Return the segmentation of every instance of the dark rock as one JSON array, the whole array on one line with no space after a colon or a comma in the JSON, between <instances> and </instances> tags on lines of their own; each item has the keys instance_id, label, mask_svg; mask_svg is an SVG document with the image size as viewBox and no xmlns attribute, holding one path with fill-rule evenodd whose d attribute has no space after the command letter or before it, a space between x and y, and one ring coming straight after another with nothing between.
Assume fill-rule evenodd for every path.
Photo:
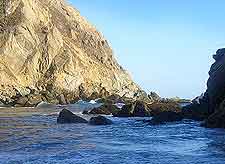
<instances>
[{"instance_id":1,"label":"dark rock","mask_svg":"<svg viewBox=\"0 0 225 164\"><path fill-rule=\"evenodd\" d=\"M155 101L160 101L161 97L155 92L150 92L150 94L148 96L150 100Z\"/></svg>"},{"instance_id":2,"label":"dark rock","mask_svg":"<svg viewBox=\"0 0 225 164\"><path fill-rule=\"evenodd\" d=\"M132 104L127 104L129 105L124 105L121 110L114 114L112 115L115 117L133 117L133 115L134 105Z\"/></svg>"},{"instance_id":3,"label":"dark rock","mask_svg":"<svg viewBox=\"0 0 225 164\"><path fill-rule=\"evenodd\" d=\"M183 118L183 114L181 108L179 104L175 102L169 102L165 103L159 102L155 102L155 103L148 105L150 112L153 117L150 121L149 123L152 125L161 124L166 122L181 121Z\"/></svg>"},{"instance_id":4,"label":"dark rock","mask_svg":"<svg viewBox=\"0 0 225 164\"><path fill-rule=\"evenodd\" d=\"M90 125L111 125L113 122L105 117L103 116L99 116L95 117L92 117L89 122Z\"/></svg>"},{"instance_id":5,"label":"dark rock","mask_svg":"<svg viewBox=\"0 0 225 164\"><path fill-rule=\"evenodd\" d=\"M63 124L68 123L88 123L88 121L84 119L83 118L78 116L74 114L70 111L66 109L63 109L60 113L57 119L57 123Z\"/></svg>"},{"instance_id":6,"label":"dark rock","mask_svg":"<svg viewBox=\"0 0 225 164\"><path fill-rule=\"evenodd\" d=\"M149 122L151 125L156 125L161 124L167 122L181 121L183 118L183 116L181 112L179 113L172 111L164 111L154 116Z\"/></svg>"},{"instance_id":7,"label":"dark rock","mask_svg":"<svg viewBox=\"0 0 225 164\"><path fill-rule=\"evenodd\" d=\"M175 102L161 103L163 102L156 102L151 104L150 105L149 103L148 108L152 116L155 116L161 114L163 112L168 112L172 111L173 112L180 113L182 112L181 108L179 104Z\"/></svg>"},{"instance_id":8,"label":"dark rock","mask_svg":"<svg viewBox=\"0 0 225 164\"><path fill-rule=\"evenodd\" d=\"M133 112L133 116L136 117L147 117L151 115L151 114L148 108L147 104L141 101L136 101Z\"/></svg>"},{"instance_id":9,"label":"dark rock","mask_svg":"<svg viewBox=\"0 0 225 164\"><path fill-rule=\"evenodd\" d=\"M216 111L207 118L202 125L203 126L209 128L225 128L225 99L220 105Z\"/></svg>"},{"instance_id":10,"label":"dark rock","mask_svg":"<svg viewBox=\"0 0 225 164\"><path fill-rule=\"evenodd\" d=\"M89 111L84 111L83 114L100 114L107 115L116 114L119 110L115 105L111 104L105 104L97 108L95 108Z\"/></svg>"},{"instance_id":11,"label":"dark rock","mask_svg":"<svg viewBox=\"0 0 225 164\"><path fill-rule=\"evenodd\" d=\"M142 101L136 101L136 102L126 105L124 105L120 111L117 111L119 112L113 115L113 116L118 117L146 117L150 116L150 110L149 112L148 107L146 103Z\"/></svg>"},{"instance_id":12,"label":"dark rock","mask_svg":"<svg viewBox=\"0 0 225 164\"><path fill-rule=\"evenodd\" d=\"M209 104L209 112L212 113L215 111L215 110L219 105L225 98L225 49L219 49L214 56L216 59L215 63L213 64L212 65L209 72L209 78L207 82L207 91L209 99L208 106Z\"/></svg>"}]
</instances>

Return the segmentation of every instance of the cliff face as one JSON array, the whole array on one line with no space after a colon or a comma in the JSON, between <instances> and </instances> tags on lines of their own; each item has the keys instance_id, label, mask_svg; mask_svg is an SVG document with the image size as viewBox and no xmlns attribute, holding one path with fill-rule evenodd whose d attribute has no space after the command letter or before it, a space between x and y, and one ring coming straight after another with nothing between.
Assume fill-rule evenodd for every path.
<instances>
[{"instance_id":1,"label":"cliff face","mask_svg":"<svg viewBox=\"0 0 225 164\"><path fill-rule=\"evenodd\" d=\"M69 6L62 0L0 0L0 72L1 76L0 81L0 89L2 99L8 99L19 94L25 95L33 90L44 91L49 90L57 92L71 92L78 95L83 94L87 96L95 92L99 93L105 90L111 94L115 93L121 95L131 96L140 89L132 80L126 71L118 64L113 55L113 53L106 39L90 24L83 18L77 10Z\"/></svg>"},{"instance_id":2,"label":"cliff face","mask_svg":"<svg viewBox=\"0 0 225 164\"><path fill-rule=\"evenodd\" d=\"M207 82L207 89L205 93L202 96L195 99L192 104L184 108L186 114L192 118L196 118L200 120L201 120L205 119L205 126L214 128L216 127L221 128L225 128L225 75L225 48L223 49L219 49L213 57L215 61L213 65L211 67L209 73L209 78Z\"/></svg>"}]
</instances>

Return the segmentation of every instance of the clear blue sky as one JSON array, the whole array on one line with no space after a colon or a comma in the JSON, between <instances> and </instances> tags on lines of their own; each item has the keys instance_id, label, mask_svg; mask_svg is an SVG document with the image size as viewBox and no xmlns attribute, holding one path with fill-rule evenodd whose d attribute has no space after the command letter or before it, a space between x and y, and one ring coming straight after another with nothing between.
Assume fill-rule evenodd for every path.
<instances>
[{"instance_id":1,"label":"clear blue sky","mask_svg":"<svg viewBox=\"0 0 225 164\"><path fill-rule=\"evenodd\" d=\"M81 13L85 17L100 30L109 41L115 53L116 57L121 65L130 72L133 78L141 87L147 91L157 91L161 96L168 97L172 97L177 96L185 98L192 98L202 93L206 87L206 82L208 75L209 68L213 61L212 56L218 48L225 47L225 12L224 8L225 4L225 0L69 0Z\"/></svg>"}]
</instances>

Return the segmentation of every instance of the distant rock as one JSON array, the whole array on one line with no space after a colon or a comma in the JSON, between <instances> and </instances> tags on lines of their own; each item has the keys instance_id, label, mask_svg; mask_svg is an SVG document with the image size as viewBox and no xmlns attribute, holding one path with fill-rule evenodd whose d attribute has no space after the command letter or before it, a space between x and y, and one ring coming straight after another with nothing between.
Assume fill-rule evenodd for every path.
<instances>
[{"instance_id":1,"label":"distant rock","mask_svg":"<svg viewBox=\"0 0 225 164\"><path fill-rule=\"evenodd\" d=\"M92 117L89 122L90 125L109 125L113 124L113 122L105 117L103 116L98 116L96 117Z\"/></svg>"},{"instance_id":2,"label":"distant rock","mask_svg":"<svg viewBox=\"0 0 225 164\"><path fill-rule=\"evenodd\" d=\"M168 102L164 103L160 102L154 102L156 103L149 104L148 107L152 117L154 117L148 122L152 125L154 125L161 124L166 122L181 121L183 118L183 114L181 108L179 104L175 102Z\"/></svg>"},{"instance_id":3,"label":"distant rock","mask_svg":"<svg viewBox=\"0 0 225 164\"><path fill-rule=\"evenodd\" d=\"M84 119L83 118L78 116L74 114L70 111L66 109L63 109L59 114L59 115L57 119L57 123L61 124L72 123L88 123L88 121Z\"/></svg>"},{"instance_id":4,"label":"distant rock","mask_svg":"<svg viewBox=\"0 0 225 164\"><path fill-rule=\"evenodd\" d=\"M113 116L118 117L146 117L150 116L150 112L148 108L148 106L145 102L141 101L137 101L135 102L130 104L124 105L120 111L117 111L119 112L113 115Z\"/></svg>"},{"instance_id":5,"label":"distant rock","mask_svg":"<svg viewBox=\"0 0 225 164\"><path fill-rule=\"evenodd\" d=\"M119 110L115 105L111 104L105 104L97 108L95 108L89 111L84 111L83 114L100 114L107 115L116 114Z\"/></svg>"},{"instance_id":6,"label":"distant rock","mask_svg":"<svg viewBox=\"0 0 225 164\"><path fill-rule=\"evenodd\" d=\"M183 116L181 112L169 111L163 111L161 112L156 115L154 115L154 117L148 122L152 125L156 125L168 122L181 121L183 118Z\"/></svg>"},{"instance_id":7,"label":"distant rock","mask_svg":"<svg viewBox=\"0 0 225 164\"><path fill-rule=\"evenodd\" d=\"M155 101L160 101L161 97L155 92L150 92L150 94L148 96L150 100Z\"/></svg>"},{"instance_id":8,"label":"distant rock","mask_svg":"<svg viewBox=\"0 0 225 164\"><path fill-rule=\"evenodd\" d=\"M148 108L151 114L152 117L153 115L153 117L165 112L173 112L180 113L182 112L181 107L178 103L174 102L168 102L164 103L160 102L156 102L151 104L150 105L149 103Z\"/></svg>"}]
</instances>

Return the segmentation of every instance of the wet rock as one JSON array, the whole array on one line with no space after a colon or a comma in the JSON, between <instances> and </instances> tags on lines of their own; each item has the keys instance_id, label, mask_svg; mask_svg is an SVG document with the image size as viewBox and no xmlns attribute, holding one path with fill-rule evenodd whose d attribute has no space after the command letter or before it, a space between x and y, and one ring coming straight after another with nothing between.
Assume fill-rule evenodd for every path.
<instances>
[{"instance_id":1,"label":"wet rock","mask_svg":"<svg viewBox=\"0 0 225 164\"><path fill-rule=\"evenodd\" d=\"M84 119L83 118L78 116L74 114L70 111L66 109L63 109L60 113L57 119L57 123L61 124L72 123L88 123L88 121Z\"/></svg>"},{"instance_id":2,"label":"wet rock","mask_svg":"<svg viewBox=\"0 0 225 164\"><path fill-rule=\"evenodd\" d=\"M225 99L220 105L216 111L207 118L205 120L203 124L201 125L208 128L225 128Z\"/></svg>"},{"instance_id":3,"label":"wet rock","mask_svg":"<svg viewBox=\"0 0 225 164\"><path fill-rule=\"evenodd\" d=\"M181 112L179 113L172 111L164 111L160 113L159 113L152 118L149 122L149 124L154 125L162 124L166 122L168 122L181 121L183 118L183 116Z\"/></svg>"},{"instance_id":4,"label":"wet rock","mask_svg":"<svg viewBox=\"0 0 225 164\"><path fill-rule=\"evenodd\" d=\"M178 103L172 102L163 103L161 102L156 102L148 105L148 109L149 109L152 116L155 116L161 114L163 112L170 112L170 111L178 113L182 112L180 105Z\"/></svg>"},{"instance_id":5,"label":"wet rock","mask_svg":"<svg viewBox=\"0 0 225 164\"><path fill-rule=\"evenodd\" d=\"M97 108L95 108L89 111L84 111L83 114L98 114L109 115L117 113L119 110L115 105L111 104L105 104Z\"/></svg>"},{"instance_id":6,"label":"wet rock","mask_svg":"<svg viewBox=\"0 0 225 164\"><path fill-rule=\"evenodd\" d=\"M153 117L150 121L151 126L152 125L161 124L166 122L181 121L183 118L183 114L181 108L179 104L174 102L169 102L165 103L159 102L155 102L155 103L148 105L152 118Z\"/></svg>"},{"instance_id":7,"label":"wet rock","mask_svg":"<svg viewBox=\"0 0 225 164\"><path fill-rule=\"evenodd\" d=\"M103 116L98 116L96 117L92 117L89 122L90 125L109 125L113 124L113 122L105 117Z\"/></svg>"},{"instance_id":8,"label":"wet rock","mask_svg":"<svg viewBox=\"0 0 225 164\"><path fill-rule=\"evenodd\" d=\"M136 101L134 105L133 116L136 117L147 117L151 115L150 111L147 104L144 102L140 101Z\"/></svg>"},{"instance_id":9,"label":"wet rock","mask_svg":"<svg viewBox=\"0 0 225 164\"><path fill-rule=\"evenodd\" d=\"M128 105L124 105L121 110L114 114L112 115L115 117L133 117L133 115L134 105L132 104L126 104Z\"/></svg>"},{"instance_id":10,"label":"wet rock","mask_svg":"<svg viewBox=\"0 0 225 164\"><path fill-rule=\"evenodd\" d=\"M113 116L118 117L146 117L150 116L151 113L150 112L146 103L142 101L137 101L135 102L130 104L124 105L120 111L117 111L119 112L113 115Z\"/></svg>"}]
</instances>

